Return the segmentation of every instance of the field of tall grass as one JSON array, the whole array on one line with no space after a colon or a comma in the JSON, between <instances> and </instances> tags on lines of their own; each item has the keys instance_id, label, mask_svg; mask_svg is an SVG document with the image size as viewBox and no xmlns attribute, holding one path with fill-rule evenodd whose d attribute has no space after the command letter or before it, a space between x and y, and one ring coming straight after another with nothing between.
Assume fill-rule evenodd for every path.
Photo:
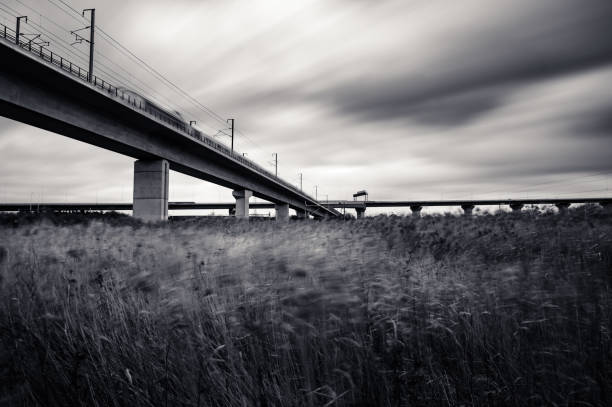
<instances>
[{"instance_id":1,"label":"field of tall grass","mask_svg":"<svg viewBox=\"0 0 612 407\"><path fill-rule=\"evenodd\" d=\"M593 206L560 215L532 210L521 214L495 213L469 218L446 215L421 217L378 216L359 220L293 221L286 223L207 218L147 226L123 216L0 216L0 406L291 406L612 406L612 217Z\"/></svg>"}]
</instances>

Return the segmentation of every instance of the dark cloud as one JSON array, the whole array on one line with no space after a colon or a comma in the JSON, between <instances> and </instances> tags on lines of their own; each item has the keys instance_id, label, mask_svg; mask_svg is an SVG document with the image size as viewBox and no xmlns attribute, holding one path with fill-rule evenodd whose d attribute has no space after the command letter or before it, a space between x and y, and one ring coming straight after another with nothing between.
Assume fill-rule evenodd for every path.
<instances>
[{"instance_id":1,"label":"dark cloud","mask_svg":"<svg viewBox=\"0 0 612 407\"><path fill-rule=\"evenodd\" d=\"M572 128L578 136L586 136L591 135L605 137L612 141L612 103L601 106L590 111L585 112L578 117L572 127Z\"/></svg>"},{"instance_id":2,"label":"dark cloud","mask_svg":"<svg viewBox=\"0 0 612 407\"><path fill-rule=\"evenodd\" d=\"M518 87L546 78L553 77L612 63L612 37L609 33L612 16L612 2L605 0L590 0L583 3L570 0L544 0L537 2L500 2L496 8L487 9L486 18L473 24L455 22L444 13L447 6L444 2L432 3L432 13L440 13L440 26L435 35L424 36L422 47L436 51L420 56L420 49L413 51L401 48L402 37L410 38L410 30L402 29L398 31L396 56L378 61L375 55L361 55L351 59L339 53L336 58L326 60L324 65L316 66L282 85L275 83L263 88L246 82L241 91L240 103L249 107L282 106L307 102L321 104L361 122L384 120L412 120L422 125L449 126L465 124L498 107Z\"/></svg>"},{"instance_id":3,"label":"dark cloud","mask_svg":"<svg viewBox=\"0 0 612 407\"><path fill-rule=\"evenodd\" d=\"M434 64L423 72L404 71L391 76L361 77L338 86L330 86L322 95L339 111L363 121L413 118L419 123L450 126L464 123L489 111L502 103L504 98L516 86L539 79L568 73L610 63L612 62L612 36L609 31L612 18L612 2L595 0L582 3L571 1L541 2L546 7L538 7L534 4L522 4L533 13L522 14L520 19L512 18L512 11L502 8L492 14L508 13L508 19L493 27L464 27L462 31L448 33L448 39L457 48L449 51L444 44L429 44L433 47L440 46L445 52L433 60Z\"/></svg>"},{"instance_id":4,"label":"dark cloud","mask_svg":"<svg viewBox=\"0 0 612 407\"><path fill-rule=\"evenodd\" d=\"M351 113L359 116L359 120L368 121L399 119L410 119L419 124L430 125L451 126L466 123L479 116L491 111L502 104L506 92L499 89L481 89L462 93L446 94L438 96L421 94L417 96L400 83L386 83L378 86L374 89L365 89L357 84L353 87L345 87L334 94L333 99L335 104L345 113Z\"/></svg>"}]
</instances>

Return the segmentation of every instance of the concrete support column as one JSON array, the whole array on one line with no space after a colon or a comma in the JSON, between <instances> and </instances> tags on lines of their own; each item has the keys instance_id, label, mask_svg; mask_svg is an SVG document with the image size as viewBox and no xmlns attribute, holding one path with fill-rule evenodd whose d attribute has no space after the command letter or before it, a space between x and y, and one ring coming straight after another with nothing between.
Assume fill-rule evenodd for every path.
<instances>
[{"instance_id":1,"label":"concrete support column","mask_svg":"<svg viewBox=\"0 0 612 407\"><path fill-rule=\"evenodd\" d=\"M279 221L287 221L289 218L289 205L287 204L275 204L276 220Z\"/></svg>"},{"instance_id":2,"label":"concrete support column","mask_svg":"<svg viewBox=\"0 0 612 407\"><path fill-rule=\"evenodd\" d=\"M605 212L609 214L612 214L612 202L600 202L600 204L604 209Z\"/></svg>"},{"instance_id":3,"label":"concrete support column","mask_svg":"<svg viewBox=\"0 0 612 407\"><path fill-rule=\"evenodd\" d=\"M356 209L355 207L357 218L358 219L359 219L363 218L365 213L366 209L365 207L357 207Z\"/></svg>"},{"instance_id":4,"label":"concrete support column","mask_svg":"<svg viewBox=\"0 0 612 407\"><path fill-rule=\"evenodd\" d=\"M306 211L304 210L296 209L296 214L299 219L308 219L308 215Z\"/></svg>"},{"instance_id":5,"label":"concrete support column","mask_svg":"<svg viewBox=\"0 0 612 407\"><path fill-rule=\"evenodd\" d=\"M565 203L558 203L554 205L558 208L560 214L566 214L568 211L568 209L571 204L572 203L567 203L563 202Z\"/></svg>"},{"instance_id":6,"label":"concrete support column","mask_svg":"<svg viewBox=\"0 0 612 407\"><path fill-rule=\"evenodd\" d=\"M244 189L246 190L233 190L232 194L236 200L236 207L235 216L242 218L249 218L249 200L252 195L252 191Z\"/></svg>"},{"instance_id":7,"label":"concrete support column","mask_svg":"<svg viewBox=\"0 0 612 407\"><path fill-rule=\"evenodd\" d=\"M168 219L168 184L169 166L168 161L161 159L155 160L137 160L134 164L133 212L134 217L147 221L160 221Z\"/></svg>"},{"instance_id":8,"label":"concrete support column","mask_svg":"<svg viewBox=\"0 0 612 407\"><path fill-rule=\"evenodd\" d=\"M422 206L414 205L415 206L410 206L410 209L413 217L421 217L421 214Z\"/></svg>"},{"instance_id":9,"label":"concrete support column","mask_svg":"<svg viewBox=\"0 0 612 407\"><path fill-rule=\"evenodd\" d=\"M475 206L470 204L465 204L467 205L461 205L461 209L462 208L464 212L464 216L472 216L473 210Z\"/></svg>"},{"instance_id":10,"label":"concrete support column","mask_svg":"<svg viewBox=\"0 0 612 407\"><path fill-rule=\"evenodd\" d=\"M509 205L512 210L513 213L520 213L524 205L520 203L514 203Z\"/></svg>"}]
</instances>

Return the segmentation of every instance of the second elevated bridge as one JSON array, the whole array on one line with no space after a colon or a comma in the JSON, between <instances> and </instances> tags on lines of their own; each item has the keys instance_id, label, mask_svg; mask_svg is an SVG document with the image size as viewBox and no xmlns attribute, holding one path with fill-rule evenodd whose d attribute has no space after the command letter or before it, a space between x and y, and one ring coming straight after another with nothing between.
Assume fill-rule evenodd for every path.
<instances>
[{"instance_id":1,"label":"second elevated bridge","mask_svg":"<svg viewBox=\"0 0 612 407\"><path fill-rule=\"evenodd\" d=\"M454 206L461 207L466 215L471 215L473 210L476 206L507 205L515 212L520 212L525 205L540 205L547 204L557 206L560 212L566 211L571 204L599 204L607 210L612 210L612 198L602 197L591 197L589 198L562 198L510 199L466 200L429 200L389 201L360 201L340 200L320 202L320 205L335 209L355 209L358 218L363 218L366 208L386 208L399 207L410 208L413 216L420 216L423 207L445 207ZM133 210L133 205L129 203L0 203L0 211L102 211ZM228 202L219 203L169 202L167 207L171 210L228 210L230 215L236 214L236 203ZM255 202L248 205L253 209L278 209L274 203ZM298 216L302 215L298 211Z\"/></svg>"}]
</instances>

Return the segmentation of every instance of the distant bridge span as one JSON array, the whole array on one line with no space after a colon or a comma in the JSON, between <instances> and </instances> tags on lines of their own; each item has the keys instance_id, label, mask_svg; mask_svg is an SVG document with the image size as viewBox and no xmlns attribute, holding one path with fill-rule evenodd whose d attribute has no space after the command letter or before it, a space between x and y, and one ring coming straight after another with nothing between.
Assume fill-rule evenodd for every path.
<instances>
[{"instance_id":1,"label":"distant bridge span","mask_svg":"<svg viewBox=\"0 0 612 407\"><path fill-rule=\"evenodd\" d=\"M362 217L367 207L409 207L414 216L419 216L423 207L456 206L460 206L466 215L470 215L475 206L500 205L508 205L513 211L518 212L526 205L551 204L555 205L560 211L564 211L573 203L597 203L603 206L607 209L610 209L612 204L612 198L536 198L532 199L496 199L474 200L421 200L399 201L365 201L349 200L327 201L323 202L323 204L336 209L355 209L358 218Z\"/></svg>"},{"instance_id":2,"label":"distant bridge span","mask_svg":"<svg viewBox=\"0 0 612 407\"><path fill-rule=\"evenodd\" d=\"M168 173L170 169L229 188L234 189L236 216L248 216L249 198L255 196L274 203L281 218L289 218L289 208L294 208L300 217L309 213L316 217L339 216L339 212L328 206L322 205L315 199L212 138L195 131L188 124L173 122L138 103L128 95L127 100L122 90L94 76L92 82L88 82L88 72L44 48L28 47L28 43L15 44L14 31L5 27L0 34L0 115L24 123L135 158L134 177L134 215L147 220L162 220L167 218L168 204Z\"/></svg>"},{"instance_id":3,"label":"distant bridge span","mask_svg":"<svg viewBox=\"0 0 612 407\"><path fill-rule=\"evenodd\" d=\"M513 211L518 212L526 205L551 204L556 205L560 211L565 211L571 204L592 203L599 204L608 210L612 210L612 198L569 198L565 199L557 198L549 199L538 198L534 199L505 199L473 200L430 200L396 201L360 201L338 200L320 202L325 206L336 209L355 209L358 218L362 218L367 207L410 207L413 216L420 216L422 207L457 206L461 207L466 215L470 215L475 206L498 205L508 205ZM0 203L0 211L42 211L47 210L66 211L73 210L77 211L106 210L132 210L134 206L130 203ZM235 209L235 204L231 202L219 203L173 202L169 202L167 207L171 210L229 210L231 214ZM254 209L275 209L275 203L251 203L250 207Z\"/></svg>"}]
</instances>

